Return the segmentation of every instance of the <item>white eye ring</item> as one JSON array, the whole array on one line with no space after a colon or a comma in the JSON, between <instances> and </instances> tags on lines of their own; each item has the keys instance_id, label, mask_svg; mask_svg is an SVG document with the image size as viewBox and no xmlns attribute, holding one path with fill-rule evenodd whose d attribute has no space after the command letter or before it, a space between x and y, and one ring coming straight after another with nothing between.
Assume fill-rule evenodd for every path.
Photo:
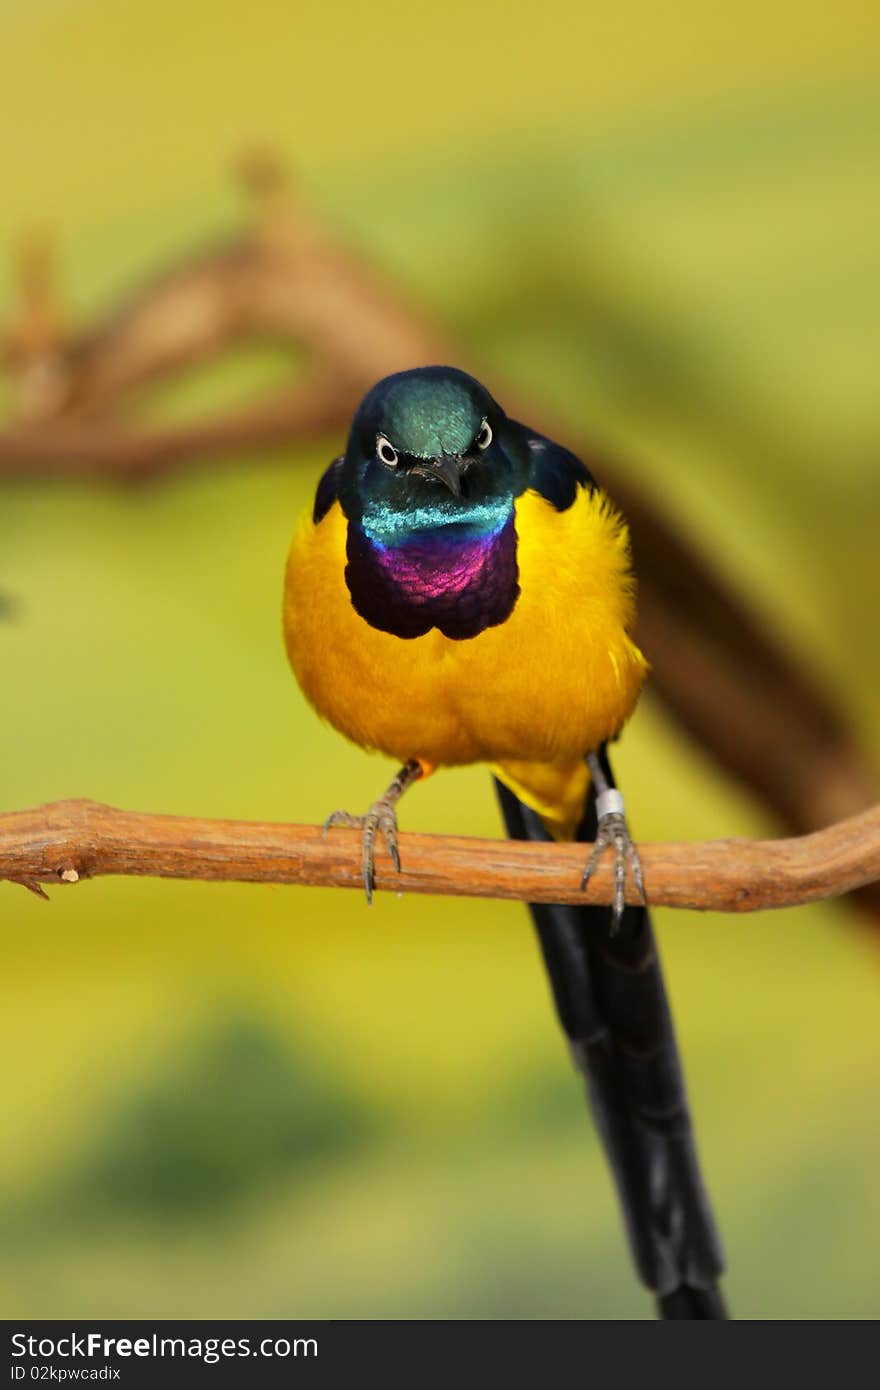
<instances>
[{"instance_id":1,"label":"white eye ring","mask_svg":"<svg viewBox=\"0 0 880 1390\"><path fill-rule=\"evenodd\" d=\"M383 434L378 434L376 444L376 449L378 457L386 466L394 468L398 463L398 454L387 438Z\"/></svg>"},{"instance_id":2,"label":"white eye ring","mask_svg":"<svg viewBox=\"0 0 880 1390\"><path fill-rule=\"evenodd\" d=\"M479 431L476 442L479 449L484 450L488 448L492 441L493 437L493 432L487 420L484 419Z\"/></svg>"}]
</instances>

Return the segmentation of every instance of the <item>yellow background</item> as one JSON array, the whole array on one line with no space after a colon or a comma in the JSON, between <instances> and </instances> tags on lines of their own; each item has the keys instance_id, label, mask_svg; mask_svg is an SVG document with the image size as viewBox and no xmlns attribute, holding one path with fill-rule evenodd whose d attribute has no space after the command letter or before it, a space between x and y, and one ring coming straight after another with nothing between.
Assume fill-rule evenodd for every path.
<instances>
[{"instance_id":1,"label":"yellow background","mask_svg":"<svg viewBox=\"0 0 880 1390\"><path fill-rule=\"evenodd\" d=\"M544 396L627 464L840 700L875 763L880 759L877 620L878 81L880 23L864 3L662 7L636 0L594 13L572 0L434 6L85 0L7 0L0 15L4 246L36 226L57 232L68 302L86 314L166 260L236 227L227 167L248 140L269 139L290 159L305 195L493 368ZM2 884L0 1304L4 1316L641 1316L649 1306L631 1274L605 1171L554 1021L524 912L511 906L381 899L370 914L356 894L118 880L53 891L50 906ZM385 784L387 771L317 724L286 673L278 629L281 573L289 533L337 439L320 448L242 459L150 487L4 484L0 496L0 589L17 600L16 621L0 628L0 805L9 809L76 794L144 810L316 821L340 803L359 809ZM707 1175L729 1252L729 1300L742 1317L878 1315L878 944L840 904L736 920L657 913ZM642 704L616 759L637 834L646 839L772 833L775 827L677 734L649 698ZM498 833L487 775L476 770L439 776L405 802L403 827ZM257 349L152 399L156 415L220 405L284 374L277 350Z\"/></svg>"}]
</instances>

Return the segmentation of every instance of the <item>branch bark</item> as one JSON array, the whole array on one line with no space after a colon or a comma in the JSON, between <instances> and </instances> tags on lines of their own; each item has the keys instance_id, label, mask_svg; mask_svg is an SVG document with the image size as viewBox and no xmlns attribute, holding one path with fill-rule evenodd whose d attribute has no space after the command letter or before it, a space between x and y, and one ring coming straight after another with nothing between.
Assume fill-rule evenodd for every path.
<instances>
[{"instance_id":1,"label":"branch bark","mask_svg":"<svg viewBox=\"0 0 880 1390\"><path fill-rule=\"evenodd\" d=\"M0 876L39 891L44 883L69 884L100 875L125 875L362 889L359 832L340 828L325 835L319 827L193 818L122 811L87 800L69 800L0 815ZM691 843L639 845L649 899L656 906L735 912L794 906L846 893L880 880L880 804L867 811L808 836L762 842L731 839ZM406 834L401 837L402 874L396 874L386 854L378 856L376 889L533 902L610 903L614 886L609 854L583 894L578 886L590 847L580 844L545 845L498 840ZM629 883L627 900L638 901Z\"/></svg>"}]
</instances>

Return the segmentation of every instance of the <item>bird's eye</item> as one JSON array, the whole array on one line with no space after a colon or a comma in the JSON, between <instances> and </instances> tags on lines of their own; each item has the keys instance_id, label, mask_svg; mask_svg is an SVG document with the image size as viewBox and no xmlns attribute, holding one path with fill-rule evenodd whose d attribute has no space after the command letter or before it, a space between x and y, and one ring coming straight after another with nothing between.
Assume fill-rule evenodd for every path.
<instances>
[{"instance_id":1,"label":"bird's eye","mask_svg":"<svg viewBox=\"0 0 880 1390\"><path fill-rule=\"evenodd\" d=\"M476 442L479 449L484 450L488 448L492 441L493 437L493 433L488 421L484 419L477 436Z\"/></svg>"},{"instance_id":2,"label":"bird's eye","mask_svg":"<svg viewBox=\"0 0 880 1390\"><path fill-rule=\"evenodd\" d=\"M398 463L398 456L397 452L386 437L380 434L377 438L376 448L379 459L388 467L396 467Z\"/></svg>"}]
</instances>

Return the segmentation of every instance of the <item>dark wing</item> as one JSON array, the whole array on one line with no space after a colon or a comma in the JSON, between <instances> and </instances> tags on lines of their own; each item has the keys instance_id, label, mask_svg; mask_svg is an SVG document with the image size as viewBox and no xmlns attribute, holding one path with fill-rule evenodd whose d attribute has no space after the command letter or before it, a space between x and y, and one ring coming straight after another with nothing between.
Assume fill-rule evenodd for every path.
<instances>
[{"instance_id":1,"label":"dark wing","mask_svg":"<svg viewBox=\"0 0 880 1390\"><path fill-rule=\"evenodd\" d=\"M580 487L592 490L597 486L587 466L569 450L525 426L519 426L525 438L531 458L531 472L528 487L549 501L558 511L564 511L573 505Z\"/></svg>"},{"instance_id":2,"label":"dark wing","mask_svg":"<svg viewBox=\"0 0 880 1390\"><path fill-rule=\"evenodd\" d=\"M313 522L317 525L329 511L338 496L338 479L343 459L343 455L333 460L327 468L319 481L315 496L313 510Z\"/></svg>"}]
</instances>

